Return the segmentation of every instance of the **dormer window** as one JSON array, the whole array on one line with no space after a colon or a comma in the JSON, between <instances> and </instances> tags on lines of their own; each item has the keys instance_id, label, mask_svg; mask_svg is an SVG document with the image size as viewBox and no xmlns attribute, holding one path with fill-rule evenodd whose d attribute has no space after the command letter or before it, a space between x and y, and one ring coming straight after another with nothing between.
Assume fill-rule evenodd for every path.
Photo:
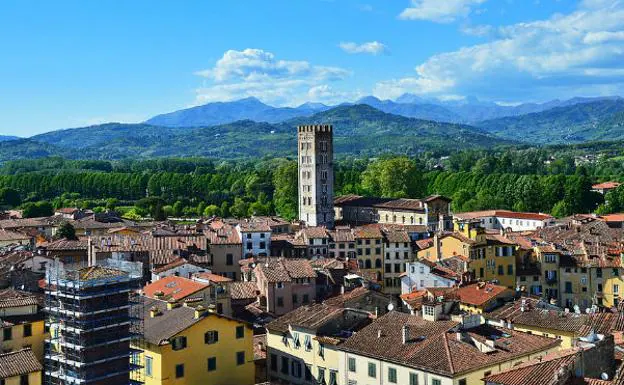
<instances>
[{"instance_id":1,"label":"dormer window","mask_svg":"<svg viewBox=\"0 0 624 385\"><path fill-rule=\"evenodd\" d=\"M311 339L309 335L306 335L305 338L304 342L304 346L306 351L311 351L313 347L312 346Z\"/></svg>"},{"instance_id":2,"label":"dormer window","mask_svg":"<svg viewBox=\"0 0 624 385\"><path fill-rule=\"evenodd\" d=\"M300 334L296 332L294 333L293 334L293 344L295 349L299 349L301 346L299 335Z\"/></svg>"}]
</instances>

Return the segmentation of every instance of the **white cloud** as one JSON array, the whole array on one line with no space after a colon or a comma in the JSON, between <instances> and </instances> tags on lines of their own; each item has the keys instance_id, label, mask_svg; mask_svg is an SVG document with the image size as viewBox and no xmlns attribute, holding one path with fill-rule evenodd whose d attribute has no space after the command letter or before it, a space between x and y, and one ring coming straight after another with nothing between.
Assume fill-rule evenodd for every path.
<instances>
[{"instance_id":1,"label":"white cloud","mask_svg":"<svg viewBox=\"0 0 624 385\"><path fill-rule=\"evenodd\" d=\"M368 4L362 4L359 6L359 10L363 12L372 12L374 8L373 7L372 5Z\"/></svg>"},{"instance_id":2,"label":"white cloud","mask_svg":"<svg viewBox=\"0 0 624 385\"><path fill-rule=\"evenodd\" d=\"M249 48L241 51L231 50L226 51L213 67L195 73L206 79L206 84L196 90L196 104L201 104L217 101L228 101L252 96L258 98L267 103L279 105L295 105L307 100L308 90L316 86L345 79L351 75L350 71L338 67L314 65L306 61L277 60L273 53L258 49Z\"/></svg>"},{"instance_id":3,"label":"white cloud","mask_svg":"<svg viewBox=\"0 0 624 385\"><path fill-rule=\"evenodd\" d=\"M490 25L473 25L475 26L468 25L464 25L460 27L460 32L467 35L481 37L487 36L491 34L494 28Z\"/></svg>"},{"instance_id":4,"label":"white cloud","mask_svg":"<svg viewBox=\"0 0 624 385\"><path fill-rule=\"evenodd\" d=\"M452 52L435 55L416 67L414 76L380 82L375 86L374 95L383 98L393 98L405 92L420 94L449 94L478 95L492 100L549 98L570 96L570 93L601 94L624 88L624 41L621 37L624 30L624 2L616 0L586 0L574 12L567 14L557 14L548 19L511 25L499 28L497 38L487 43L465 47Z\"/></svg>"},{"instance_id":5,"label":"white cloud","mask_svg":"<svg viewBox=\"0 0 624 385\"><path fill-rule=\"evenodd\" d=\"M365 53L375 55L381 54L387 52L388 49L386 45L377 41L372 41L359 44L352 42L342 42L338 45L342 50L350 54Z\"/></svg>"},{"instance_id":6,"label":"white cloud","mask_svg":"<svg viewBox=\"0 0 624 385\"><path fill-rule=\"evenodd\" d=\"M470 14L473 7L483 3L488 0L411 0L412 5L401 12L399 18L406 20L426 20L441 23L450 23L459 18L465 18Z\"/></svg>"}]
</instances>

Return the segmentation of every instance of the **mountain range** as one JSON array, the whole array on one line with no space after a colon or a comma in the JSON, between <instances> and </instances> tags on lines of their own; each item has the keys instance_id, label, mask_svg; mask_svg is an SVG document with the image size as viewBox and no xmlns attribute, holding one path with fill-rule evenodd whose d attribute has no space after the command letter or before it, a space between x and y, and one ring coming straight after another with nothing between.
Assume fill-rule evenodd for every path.
<instances>
[{"instance_id":1,"label":"mountain range","mask_svg":"<svg viewBox=\"0 0 624 385\"><path fill-rule=\"evenodd\" d=\"M470 98L459 101L443 101L406 94L394 101L365 97L354 103L344 103L336 106L308 103L293 108L272 107L252 97L232 102L211 103L156 116L143 123L134 124L112 123L53 131L28 138L0 137L0 161L51 156L104 159L199 156L227 158L243 158L269 156L292 156L296 151L296 137L294 127L300 124L329 123L335 126L336 155L376 156L382 153L415 154L422 151L432 150L448 153L462 149L514 145L566 144L600 140L624 140L624 99L618 97L596 98L576 98L539 104L523 104L515 106L502 106Z\"/></svg>"}]
</instances>

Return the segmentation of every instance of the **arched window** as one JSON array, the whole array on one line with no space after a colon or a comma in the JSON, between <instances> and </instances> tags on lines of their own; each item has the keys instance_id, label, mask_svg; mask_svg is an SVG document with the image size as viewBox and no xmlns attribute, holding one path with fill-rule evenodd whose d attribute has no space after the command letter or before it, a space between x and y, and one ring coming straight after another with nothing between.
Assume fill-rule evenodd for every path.
<instances>
[{"instance_id":1,"label":"arched window","mask_svg":"<svg viewBox=\"0 0 624 385\"><path fill-rule=\"evenodd\" d=\"M422 225L423 223L423 219L421 218L423 217L419 218L419 224Z\"/></svg>"},{"instance_id":2,"label":"arched window","mask_svg":"<svg viewBox=\"0 0 624 385\"><path fill-rule=\"evenodd\" d=\"M381 259L377 258L375 261L375 268L380 268L382 267L382 263Z\"/></svg>"},{"instance_id":3,"label":"arched window","mask_svg":"<svg viewBox=\"0 0 624 385\"><path fill-rule=\"evenodd\" d=\"M370 269L371 267L371 262L370 260L366 260L365 263L365 267L366 269Z\"/></svg>"}]
</instances>

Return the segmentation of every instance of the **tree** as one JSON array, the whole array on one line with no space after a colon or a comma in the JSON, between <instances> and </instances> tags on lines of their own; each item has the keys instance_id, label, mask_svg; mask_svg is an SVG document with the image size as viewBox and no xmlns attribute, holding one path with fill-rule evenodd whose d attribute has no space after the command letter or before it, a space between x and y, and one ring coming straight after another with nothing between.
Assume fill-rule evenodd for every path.
<instances>
[{"instance_id":1,"label":"tree","mask_svg":"<svg viewBox=\"0 0 624 385\"><path fill-rule=\"evenodd\" d=\"M70 223L68 222L64 222L60 227L58 231L57 232L57 237L62 238L69 240L75 240L79 239L77 238L74 226Z\"/></svg>"},{"instance_id":2,"label":"tree","mask_svg":"<svg viewBox=\"0 0 624 385\"><path fill-rule=\"evenodd\" d=\"M53 216L54 212L52 205L46 201L40 201L38 202L28 202L22 205L22 216L25 218L33 218L38 217Z\"/></svg>"},{"instance_id":3,"label":"tree","mask_svg":"<svg viewBox=\"0 0 624 385\"><path fill-rule=\"evenodd\" d=\"M0 205L12 207L20 206L21 202L21 198L19 192L12 188L7 187L0 189Z\"/></svg>"},{"instance_id":4,"label":"tree","mask_svg":"<svg viewBox=\"0 0 624 385\"><path fill-rule=\"evenodd\" d=\"M220 209L218 206L213 204L214 205L210 205L206 206L203 212L203 215L207 217L209 217L217 215L219 213Z\"/></svg>"},{"instance_id":5,"label":"tree","mask_svg":"<svg viewBox=\"0 0 624 385\"><path fill-rule=\"evenodd\" d=\"M273 201L276 212L281 216L290 220L296 218L298 211L298 189L297 185L298 177L298 168L297 163L293 161L282 163L274 172L273 179L274 190Z\"/></svg>"}]
</instances>

